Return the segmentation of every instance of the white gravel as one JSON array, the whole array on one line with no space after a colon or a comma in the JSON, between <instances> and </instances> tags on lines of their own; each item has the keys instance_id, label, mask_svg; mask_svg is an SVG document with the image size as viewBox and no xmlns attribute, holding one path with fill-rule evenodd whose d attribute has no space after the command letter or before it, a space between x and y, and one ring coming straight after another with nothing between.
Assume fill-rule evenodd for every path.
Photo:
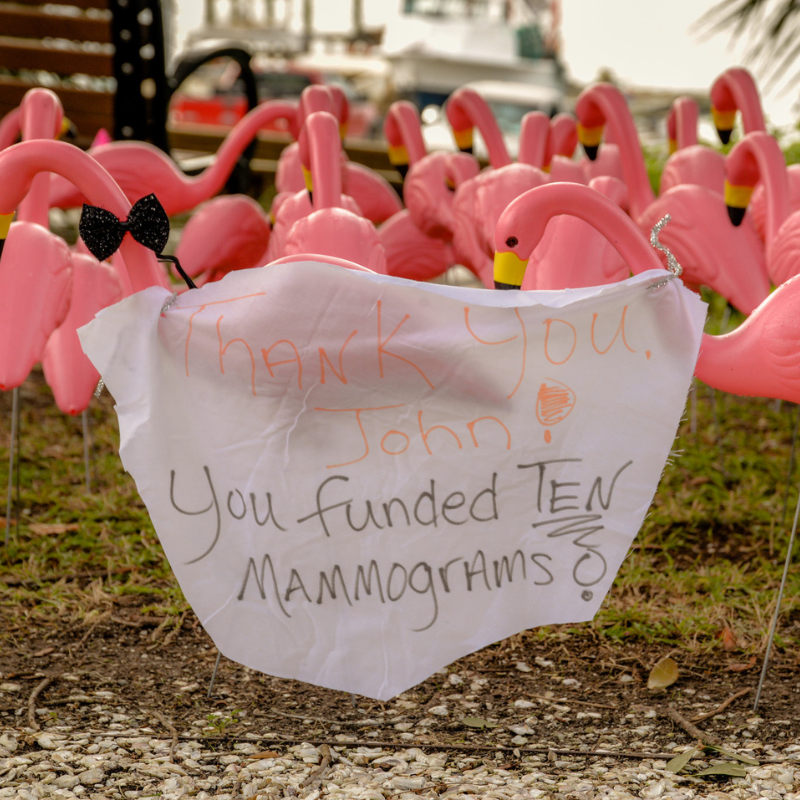
<instances>
[{"instance_id":1,"label":"white gravel","mask_svg":"<svg viewBox=\"0 0 800 800\"><path fill-rule=\"evenodd\" d=\"M26 728L0 731L0 798L35 800L41 798L106 800L136 798L237 800L283 798L365 800L436 798L494 798L498 800L623 798L690 800L694 798L764 798L768 800L800 800L800 745L794 744L778 750L752 742L748 752L763 764L746 768L747 776L716 782L666 772L666 761L608 757L564 757L553 753L515 758L513 770L505 768L509 753L470 754L348 745L340 735L331 748L304 744L287 747L246 742L225 743L232 750L215 750L209 741L180 737L170 761L172 738L159 729L111 724L107 730L80 731L62 725L39 733ZM695 771L721 759L691 762Z\"/></svg>"}]
</instances>

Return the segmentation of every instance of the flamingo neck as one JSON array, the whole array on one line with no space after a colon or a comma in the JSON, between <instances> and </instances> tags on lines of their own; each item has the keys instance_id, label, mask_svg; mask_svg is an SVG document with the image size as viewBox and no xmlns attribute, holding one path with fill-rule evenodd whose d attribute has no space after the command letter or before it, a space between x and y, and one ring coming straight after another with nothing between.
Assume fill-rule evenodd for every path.
<instances>
[{"instance_id":1,"label":"flamingo neck","mask_svg":"<svg viewBox=\"0 0 800 800\"><path fill-rule=\"evenodd\" d=\"M219 192L223 187L239 157L261 128L277 119L283 118L290 119L296 114L296 104L282 101L270 101L261 104L251 111L234 126L220 147L213 163L198 176L187 180L187 189L193 200L199 202Z\"/></svg>"},{"instance_id":2,"label":"flamingo neck","mask_svg":"<svg viewBox=\"0 0 800 800\"><path fill-rule=\"evenodd\" d=\"M17 213L17 218L21 221L34 222L45 227L49 227L49 211L50 177L49 173L40 173L33 178L30 190L20 204Z\"/></svg>"},{"instance_id":3,"label":"flamingo neck","mask_svg":"<svg viewBox=\"0 0 800 800\"><path fill-rule=\"evenodd\" d=\"M131 209L131 204L125 197L122 191L95 159L70 144L48 140L33 140L0 152L0 214L13 213L29 190L35 176L41 172L52 172L60 175L72 183L95 205L103 207L121 219L126 219ZM124 241L125 264L129 272L134 292L152 285L159 285L169 289L169 283L164 272L159 266L152 252L132 241Z\"/></svg>"},{"instance_id":4,"label":"flamingo neck","mask_svg":"<svg viewBox=\"0 0 800 800\"><path fill-rule=\"evenodd\" d=\"M766 204L766 235L767 251L771 249L778 231L791 212L789 186L784 157L776 141L767 133L758 131L748 135L735 148L740 148L745 157L755 161L758 176L764 185ZM734 169L736 165L735 157L732 151L728 158L734 159Z\"/></svg>"},{"instance_id":5,"label":"flamingo neck","mask_svg":"<svg viewBox=\"0 0 800 800\"><path fill-rule=\"evenodd\" d=\"M735 105L741 113L742 123L745 133L757 131L765 131L766 127L757 88L749 72L740 68L733 68L726 73L726 84L734 100Z\"/></svg>"},{"instance_id":6,"label":"flamingo neck","mask_svg":"<svg viewBox=\"0 0 800 800\"><path fill-rule=\"evenodd\" d=\"M341 155L341 143L338 133L338 124L334 116L325 112L318 112L307 119L301 133L300 146L301 160L309 164L313 182L313 207L315 211L325 208L341 207L342 180Z\"/></svg>"},{"instance_id":7,"label":"flamingo neck","mask_svg":"<svg viewBox=\"0 0 800 800\"><path fill-rule=\"evenodd\" d=\"M677 142L678 150L698 144L697 135L698 113L697 106L694 101L688 98L680 98L676 101L675 116L675 138Z\"/></svg>"},{"instance_id":8,"label":"flamingo neck","mask_svg":"<svg viewBox=\"0 0 800 800\"><path fill-rule=\"evenodd\" d=\"M455 108L453 117L448 116L452 124L455 119L466 119L479 130L486 146L490 164L495 169L512 163L500 129L494 116L485 100L474 91L464 88L456 92L451 98ZM455 125L453 130L458 130L459 126Z\"/></svg>"},{"instance_id":9,"label":"flamingo neck","mask_svg":"<svg viewBox=\"0 0 800 800\"><path fill-rule=\"evenodd\" d=\"M518 161L541 169L549 165L548 154L548 137L550 133L550 119L541 112L530 112L523 117L520 131Z\"/></svg>"},{"instance_id":10,"label":"flamingo neck","mask_svg":"<svg viewBox=\"0 0 800 800\"><path fill-rule=\"evenodd\" d=\"M621 165L625 182L628 188L630 213L634 218L638 218L654 200L655 196L649 181L645 166L643 153L632 117L624 99L617 89L611 86L601 84L592 87L586 97L599 106L611 133L613 140L619 147Z\"/></svg>"}]
</instances>

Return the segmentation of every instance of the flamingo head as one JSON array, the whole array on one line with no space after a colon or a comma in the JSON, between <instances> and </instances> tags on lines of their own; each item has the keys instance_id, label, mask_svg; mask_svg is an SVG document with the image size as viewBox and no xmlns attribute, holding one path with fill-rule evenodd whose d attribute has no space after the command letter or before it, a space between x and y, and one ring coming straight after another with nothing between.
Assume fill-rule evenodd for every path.
<instances>
[{"instance_id":1,"label":"flamingo head","mask_svg":"<svg viewBox=\"0 0 800 800\"><path fill-rule=\"evenodd\" d=\"M2 254L6 239L9 232L11 223L13 220L15 212L13 210L11 213L5 214L0 214L0 259L2 258Z\"/></svg>"},{"instance_id":2,"label":"flamingo head","mask_svg":"<svg viewBox=\"0 0 800 800\"><path fill-rule=\"evenodd\" d=\"M597 84L584 90L576 101L575 112L577 119L577 135L587 157L591 162L596 159L603 136L606 119L603 109L594 97L595 91L602 90L603 84Z\"/></svg>"},{"instance_id":3,"label":"flamingo head","mask_svg":"<svg viewBox=\"0 0 800 800\"><path fill-rule=\"evenodd\" d=\"M330 91L333 102L333 112L337 119L339 124L339 134L341 139L345 138L347 133L349 118L349 102L343 89L336 84L332 84L327 87Z\"/></svg>"},{"instance_id":4,"label":"flamingo head","mask_svg":"<svg viewBox=\"0 0 800 800\"><path fill-rule=\"evenodd\" d=\"M752 134L736 144L726 158L725 164L726 174L724 189L724 197L728 215L732 224L737 227L742 223L754 189L760 178L760 170L758 161L753 148Z\"/></svg>"},{"instance_id":5,"label":"flamingo head","mask_svg":"<svg viewBox=\"0 0 800 800\"><path fill-rule=\"evenodd\" d=\"M737 109L736 101L730 84L731 70L725 70L715 81L711 88L710 93L712 119L722 144L728 144L730 140L735 121Z\"/></svg>"},{"instance_id":6,"label":"flamingo head","mask_svg":"<svg viewBox=\"0 0 800 800\"><path fill-rule=\"evenodd\" d=\"M570 159L573 155L578 143L577 126L576 121L572 115L565 113L560 113L551 118L548 139L545 166L549 169L553 155L560 155Z\"/></svg>"},{"instance_id":7,"label":"flamingo head","mask_svg":"<svg viewBox=\"0 0 800 800\"><path fill-rule=\"evenodd\" d=\"M405 181L411 164L421 159L425 154L425 148L420 129L419 113L414 105L408 101L401 100L394 103L390 106L384 121L384 135L388 143L388 155L391 163Z\"/></svg>"},{"instance_id":8,"label":"flamingo head","mask_svg":"<svg viewBox=\"0 0 800 800\"><path fill-rule=\"evenodd\" d=\"M677 125L675 104L673 104L669 110L666 121L668 140L668 149L669 155L673 155L678 150L677 133Z\"/></svg>"},{"instance_id":9,"label":"flamingo head","mask_svg":"<svg viewBox=\"0 0 800 800\"><path fill-rule=\"evenodd\" d=\"M473 150L473 136L476 111L485 103L475 91L466 87L462 87L452 94L446 103L445 112L452 130L457 147L462 152L471 154Z\"/></svg>"}]
</instances>

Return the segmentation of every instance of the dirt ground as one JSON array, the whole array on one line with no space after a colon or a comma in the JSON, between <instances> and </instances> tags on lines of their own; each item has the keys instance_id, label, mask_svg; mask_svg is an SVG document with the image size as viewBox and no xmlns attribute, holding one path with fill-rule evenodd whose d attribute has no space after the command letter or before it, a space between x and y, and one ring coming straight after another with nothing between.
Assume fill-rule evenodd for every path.
<instances>
[{"instance_id":1,"label":"dirt ground","mask_svg":"<svg viewBox=\"0 0 800 800\"><path fill-rule=\"evenodd\" d=\"M139 613L148 598L144 595L113 606L94 627L37 631L11 630L13 644L0 654L0 727L25 727L30 704L38 724L90 729L112 722L115 714L125 714L158 729L160 716L172 722L181 735L228 739L255 735L267 742L339 742L503 751L511 761L530 749L664 753L697 740L690 728L674 720L671 709L698 727L707 738L756 753L800 741L800 691L797 656L777 653L771 664L758 715L751 711L761 664L736 653L703 656L674 651L680 679L667 690L648 690L646 681L652 665L670 652L667 647L607 644L588 635L551 634L546 640L532 632L523 633L464 658L405 693L385 703L259 674L222 658L211 698L206 696L218 651L190 611L184 616L180 628L158 629L159 620ZM52 679L31 703L30 695L47 677ZM732 698L717 715L707 716Z\"/></svg>"}]
</instances>

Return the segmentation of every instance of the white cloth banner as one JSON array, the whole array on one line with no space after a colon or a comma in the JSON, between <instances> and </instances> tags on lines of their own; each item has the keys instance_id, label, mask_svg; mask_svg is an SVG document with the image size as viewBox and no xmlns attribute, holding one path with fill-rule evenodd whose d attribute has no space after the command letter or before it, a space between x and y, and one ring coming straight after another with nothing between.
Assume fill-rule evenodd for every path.
<instances>
[{"instance_id":1,"label":"white cloth banner","mask_svg":"<svg viewBox=\"0 0 800 800\"><path fill-rule=\"evenodd\" d=\"M419 283L307 261L228 274L223 280L183 294L163 312L170 295L162 287L145 290L100 313L79 335L118 406L123 464L135 480L182 590L223 655L263 672L386 700L465 654L532 626L590 620L600 605L648 509L679 424L699 348L706 306L678 280L650 289L665 273L647 272L615 285L560 292L498 292Z\"/></svg>"}]
</instances>

